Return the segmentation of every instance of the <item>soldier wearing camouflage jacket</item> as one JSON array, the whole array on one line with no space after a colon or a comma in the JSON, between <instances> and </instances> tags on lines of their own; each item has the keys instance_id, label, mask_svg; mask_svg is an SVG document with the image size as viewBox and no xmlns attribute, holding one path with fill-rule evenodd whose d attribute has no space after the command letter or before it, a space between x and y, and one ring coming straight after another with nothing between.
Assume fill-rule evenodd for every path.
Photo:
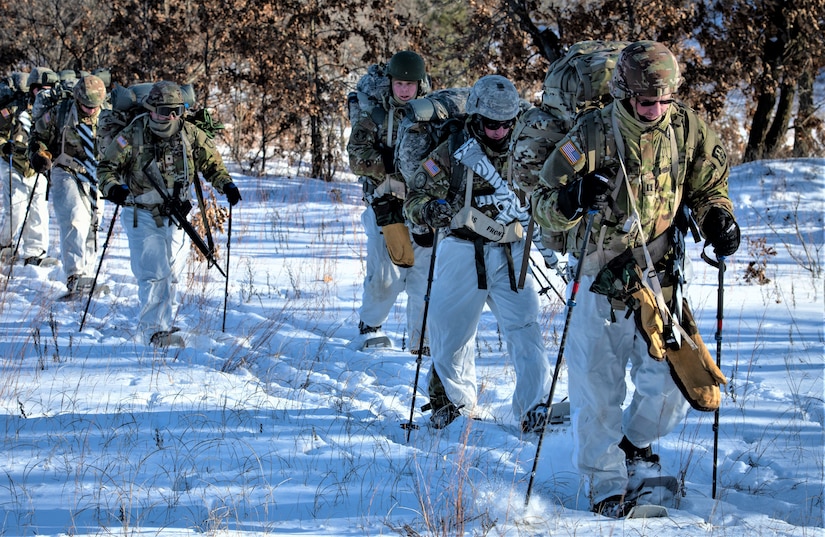
<instances>
[{"instance_id":1,"label":"soldier wearing camouflage jacket","mask_svg":"<svg viewBox=\"0 0 825 537\"><path fill-rule=\"evenodd\" d=\"M729 163L718 136L695 113L673 100L681 79L677 60L664 45L647 40L631 44L621 52L610 88L615 102L583 116L547 158L532 196L533 214L540 225L551 232L567 234L567 250L574 256L579 257L588 219L594 218L582 270L580 287L570 321L566 351L570 380L570 396L576 442L576 459L582 477L588 480L593 512L620 518L633 506L624 496L637 485L644 468L658 468L659 458L650 445L683 421L688 405L662 356L654 356L648 343L649 334L639 326L639 303L606 295L600 280L618 260L627 259L632 273L647 274L645 267L652 261L656 277L648 278L653 298L660 284L662 298L673 308L682 307L683 300L670 300L677 288L671 262L674 258L674 223L682 203L689 207L718 256L732 255L739 246L739 233L728 192ZM629 407L622 409L626 391L625 370L629 361L635 390ZM685 267L680 273L684 278L690 272ZM716 381L724 382L720 372ZM688 349L683 338L681 348Z\"/></svg>"},{"instance_id":2,"label":"soldier wearing camouflage jacket","mask_svg":"<svg viewBox=\"0 0 825 537\"><path fill-rule=\"evenodd\" d=\"M400 293L407 292L406 325L411 351L416 355L419 350L429 263L431 248L427 238L430 229L411 230L407 227L402 214L402 205L406 190L404 179L396 167L395 149L399 127L405 116L405 103L428 92L429 83L423 58L412 51L399 51L389 60L385 77L375 83L389 86L374 106L361 109L353 124L347 147L351 171L360 176L364 187L364 199L367 205L361 218L367 237L366 274L363 285L362 304L359 310L359 334L350 344L357 349L388 347L393 345L381 328ZM426 338L420 350L425 354L429 352ZM394 254L399 250L408 254L399 256Z\"/></svg>"},{"instance_id":3,"label":"soldier wearing camouflage jacket","mask_svg":"<svg viewBox=\"0 0 825 537\"><path fill-rule=\"evenodd\" d=\"M161 80L153 85L143 105L150 111L136 118L105 149L98 168L101 192L108 201L124 206L120 220L128 238L132 271L138 283L138 291L141 307L138 323L138 336L141 341L160 347L182 346L184 341L179 328L173 325L177 303L177 286L186 261L189 238L170 216L169 203L175 203L185 214L190 207L191 188L199 173L219 191L225 194L230 204L235 205L241 199L238 189L232 181L213 140L197 126L183 119L184 101L179 85ZM158 173L157 187L148 174L150 168Z\"/></svg>"}]
</instances>

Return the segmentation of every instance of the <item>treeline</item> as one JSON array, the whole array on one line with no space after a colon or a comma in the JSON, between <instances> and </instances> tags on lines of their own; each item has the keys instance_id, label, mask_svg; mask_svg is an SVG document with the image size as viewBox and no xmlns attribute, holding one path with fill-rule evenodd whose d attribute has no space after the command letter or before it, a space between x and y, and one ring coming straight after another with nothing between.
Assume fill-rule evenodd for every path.
<instances>
[{"instance_id":1,"label":"treeline","mask_svg":"<svg viewBox=\"0 0 825 537\"><path fill-rule=\"evenodd\" d=\"M535 100L548 65L569 45L582 39L661 40L673 48L683 65L685 82L680 97L705 115L728 142L730 154L740 162L768 157L824 155L822 102L815 99L815 80L821 84L825 67L825 0L634 0L612 1L488 0L246 0L21 0L0 3L0 63L7 73L45 64L54 70L108 68L121 85L161 79L194 84L200 103L215 109L227 128L222 140L248 172L261 172L273 158L306 159L312 176L330 180L344 163L345 97L369 63L387 60L395 51L409 47L425 56L436 88L472 84L478 77L495 71L512 79L528 99Z\"/></svg>"}]
</instances>

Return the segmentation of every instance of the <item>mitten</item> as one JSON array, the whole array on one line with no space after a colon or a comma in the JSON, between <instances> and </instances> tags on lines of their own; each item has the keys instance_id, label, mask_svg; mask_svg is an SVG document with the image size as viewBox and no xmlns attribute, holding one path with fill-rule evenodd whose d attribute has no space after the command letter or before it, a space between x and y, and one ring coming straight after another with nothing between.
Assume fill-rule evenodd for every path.
<instances>
[{"instance_id":1,"label":"mitten","mask_svg":"<svg viewBox=\"0 0 825 537\"><path fill-rule=\"evenodd\" d=\"M713 246L715 254L720 257L726 257L735 253L738 249L740 242L740 228L731 214L725 209L718 207L712 207L707 213L703 222L702 230L709 243Z\"/></svg>"}]
</instances>

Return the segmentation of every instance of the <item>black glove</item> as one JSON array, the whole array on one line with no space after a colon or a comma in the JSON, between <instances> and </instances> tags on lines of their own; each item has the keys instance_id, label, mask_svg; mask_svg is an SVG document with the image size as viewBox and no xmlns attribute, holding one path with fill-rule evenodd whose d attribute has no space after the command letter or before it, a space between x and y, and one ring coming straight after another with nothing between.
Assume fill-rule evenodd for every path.
<instances>
[{"instance_id":1,"label":"black glove","mask_svg":"<svg viewBox=\"0 0 825 537\"><path fill-rule=\"evenodd\" d=\"M49 151L41 149L30 156L30 163L33 169L38 173L44 173L52 167L52 156Z\"/></svg>"},{"instance_id":2,"label":"black glove","mask_svg":"<svg viewBox=\"0 0 825 537\"><path fill-rule=\"evenodd\" d=\"M238 189L236 185L232 182L231 182L223 186L223 191L225 195L230 206L234 206L242 199Z\"/></svg>"},{"instance_id":3,"label":"black glove","mask_svg":"<svg viewBox=\"0 0 825 537\"><path fill-rule=\"evenodd\" d=\"M106 197L107 200L118 205L123 205L127 198L130 193L128 186L124 184L116 184L110 188Z\"/></svg>"},{"instance_id":4,"label":"black glove","mask_svg":"<svg viewBox=\"0 0 825 537\"><path fill-rule=\"evenodd\" d=\"M449 226L453 216L453 212L451 207L445 200L439 199L428 201L422 209L421 216L424 221L433 228L439 228Z\"/></svg>"},{"instance_id":5,"label":"black glove","mask_svg":"<svg viewBox=\"0 0 825 537\"><path fill-rule=\"evenodd\" d=\"M391 194L386 194L383 196L373 200L371 204L376 218L376 222L379 227L383 227L391 224L400 223L404 223L403 208L403 200Z\"/></svg>"},{"instance_id":6,"label":"black glove","mask_svg":"<svg viewBox=\"0 0 825 537\"><path fill-rule=\"evenodd\" d=\"M731 214L725 209L718 207L712 207L707 213L703 221L702 230L708 242L713 246L715 254L719 257L726 257L735 253L738 249L740 242L740 228Z\"/></svg>"},{"instance_id":7,"label":"black glove","mask_svg":"<svg viewBox=\"0 0 825 537\"><path fill-rule=\"evenodd\" d=\"M382 143L380 143L375 146L376 150L380 152L382 159L386 174L391 174L395 173L396 169L395 162L395 148L387 146Z\"/></svg>"},{"instance_id":8,"label":"black glove","mask_svg":"<svg viewBox=\"0 0 825 537\"><path fill-rule=\"evenodd\" d=\"M2 150L2 155L7 158L13 154L15 147L15 146L14 142L10 141L5 142L0 149L1 152Z\"/></svg>"},{"instance_id":9,"label":"black glove","mask_svg":"<svg viewBox=\"0 0 825 537\"><path fill-rule=\"evenodd\" d=\"M578 217L581 211L585 209L601 212L606 208L608 202L609 178L614 175L612 171L606 168L602 168L586 175L581 178L566 185L560 189L558 197L558 208L563 215L570 220Z\"/></svg>"}]
</instances>

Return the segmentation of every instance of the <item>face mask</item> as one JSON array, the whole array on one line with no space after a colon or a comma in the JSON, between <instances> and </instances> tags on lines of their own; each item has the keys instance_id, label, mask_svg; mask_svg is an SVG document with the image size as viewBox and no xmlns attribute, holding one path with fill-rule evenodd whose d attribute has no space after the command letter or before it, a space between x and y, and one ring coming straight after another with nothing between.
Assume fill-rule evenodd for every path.
<instances>
[{"instance_id":1,"label":"face mask","mask_svg":"<svg viewBox=\"0 0 825 537\"><path fill-rule=\"evenodd\" d=\"M149 127L152 133L161 138L169 138L179 132L181 125L179 119L159 121L152 119L151 114L148 121Z\"/></svg>"}]
</instances>

